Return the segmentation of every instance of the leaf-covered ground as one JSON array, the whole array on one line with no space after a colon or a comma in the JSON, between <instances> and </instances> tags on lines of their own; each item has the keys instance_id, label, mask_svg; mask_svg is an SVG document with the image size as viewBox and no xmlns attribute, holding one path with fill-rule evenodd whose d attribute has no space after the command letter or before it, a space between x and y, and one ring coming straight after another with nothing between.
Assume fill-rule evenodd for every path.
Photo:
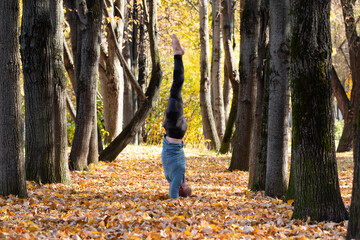
<instances>
[{"instance_id":1,"label":"leaf-covered ground","mask_svg":"<svg viewBox=\"0 0 360 240\"><path fill-rule=\"evenodd\" d=\"M247 190L248 173L239 171L231 172L226 171L231 156L217 156L210 152L203 153L199 150L185 149L187 159L187 179L197 197L173 200L168 198L168 184L163 175L160 157L161 147L140 147L128 146L114 163L100 163L91 167L89 172L72 172L73 183L69 186L55 184L39 186L28 182L29 199L20 199L14 196L0 197L0 239L309 239L340 239L345 236L347 221L340 223L291 220L292 206L282 201L264 196L262 192L251 192ZM350 204L352 180L352 161L351 152L338 156L340 180L344 201L347 208Z\"/></svg>"}]
</instances>

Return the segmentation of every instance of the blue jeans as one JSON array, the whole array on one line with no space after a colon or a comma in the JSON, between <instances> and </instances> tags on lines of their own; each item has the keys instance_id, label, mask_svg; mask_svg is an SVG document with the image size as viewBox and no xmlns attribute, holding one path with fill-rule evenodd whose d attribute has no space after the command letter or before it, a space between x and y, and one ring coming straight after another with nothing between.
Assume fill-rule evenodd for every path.
<instances>
[{"instance_id":1,"label":"blue jeans","mask_svg":"<svg viewBox=\"0 0 360 240\"><path fill-rule=\"evenodd\" d=\"M164 136L161 158L165 176L167 180L170 184L169 194L171 198L179 198L179 190L181 185L185 180L186 161L183 146L184 148L184 142L180 143L169 143Z\"/></svg>"}]
</instances>

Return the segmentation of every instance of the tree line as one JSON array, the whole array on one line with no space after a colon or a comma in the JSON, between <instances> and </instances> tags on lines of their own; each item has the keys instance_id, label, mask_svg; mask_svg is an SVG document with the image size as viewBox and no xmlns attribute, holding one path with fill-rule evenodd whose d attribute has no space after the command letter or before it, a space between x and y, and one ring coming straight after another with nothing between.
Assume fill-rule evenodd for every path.
<instances>
[{"instance_id":1,"label":"tree line","mask_svg":"<svg viewBox=\"0 0 360 240\"><path fill-rule=\"evenodd\" d=\"M294 200L294 218L310 218L318 221L327 220L339 222L349 217L341 198L335 152L333 94L344 118L344 129L337 151L345 151L354 148L354 181L349 225L348 238L359 238L360 226L359 200L360 196L359 179L359 105L360 94L358 60L359 44L354 13L355 1L341 0L353 87L349 98L337 75L331 59L330 9L331 1L287 0L276 1L264 0L243 0L238 3L231 0L215 0L211 2L212 50L210 55L209 1L203 0L198 2L200 50L200 104L204 136L208 148L223 152L233 151L229 170L249 170L249 189L262 190L269 196ZM157 1L133 2L132 11L126 11L126 1L94 0L34 1L23 1L21 25L19 25L20 1L3 1L0 6L2 16L0 25L2 73L0 88L2 103L0 109L0 195L14 194L23 197L27 197L26 180L32 180L42 184L59 182L67 184L71 182L69 170L86 170L88 165L100 161L113 161L130 141L139 141L140 132L158 97L163 75L158 43ZM107 147L103 149L96 113L96 96L100 79L103 100ZM240 31L241 38L239 68L234 57L235 4L239 4L241 20ZM75 122L75 131L69 158L67 150L66 107ZM22 73L25 105L25 144L23 140L20 73ZM289 109L291 105L292 115L290 180L288 171ZM72 105L67 92L67 78L69 78L76 98L76 109ZM146 78L146 43L149 43L151 67L150 78ZM64 16L70 29L70 40L66 41L63 30ZM129 18L142 24L132 24L132 37L125 30L131 23ZM221 58L224 54L224 81L221 76ZM228 95L230 87L233 93L230 110ZM124 47L124 38L132 38Z\"/></svg>"}]
</instances>

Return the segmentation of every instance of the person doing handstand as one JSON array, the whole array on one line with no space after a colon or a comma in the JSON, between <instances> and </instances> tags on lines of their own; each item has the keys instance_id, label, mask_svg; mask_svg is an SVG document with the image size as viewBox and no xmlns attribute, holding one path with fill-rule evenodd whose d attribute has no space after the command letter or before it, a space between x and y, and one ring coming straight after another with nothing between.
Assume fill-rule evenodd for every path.
<instances>
[{"instance_id":1,"label":"person doing handstand","mask_svg":"<svg viewBox=\"0 0 360 240\"><path fill-rule=\"evenodd\" d=\"M184 115L183 108L183 103L181 93L184 81L184 68L182 60L182 56L184 55L184 51L180 44L179 40L175 34L171 35L174 58L174 63L173 82L171 87L169 100L165 115L165 120L163 124L166 132L163 141L163 147L161 157L163 167L165 176L170 185L169 194L170 198L186 197L191 195L192 191L190 186L185 181L186 161L183 146L184 148L184 143L182 139L184 136L187 129L187 122Z\"/></svg>"}]
</instances>

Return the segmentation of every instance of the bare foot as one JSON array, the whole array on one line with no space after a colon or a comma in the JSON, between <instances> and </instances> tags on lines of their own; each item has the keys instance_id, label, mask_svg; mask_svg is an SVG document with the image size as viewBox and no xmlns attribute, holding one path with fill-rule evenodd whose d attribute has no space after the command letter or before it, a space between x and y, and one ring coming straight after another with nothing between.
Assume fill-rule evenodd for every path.
<instances>
[{"instance_id":1,"label":"bare foot","mask_svg":"<svg viewBox=\"0 0 360 240\"><path fill-rule=\"evenodd\" d=\"M174 33L171 37L172 39L173 54L176 55L184 55L184 49L182 48L178 38Z\"/></svg>"}]
</instances>

